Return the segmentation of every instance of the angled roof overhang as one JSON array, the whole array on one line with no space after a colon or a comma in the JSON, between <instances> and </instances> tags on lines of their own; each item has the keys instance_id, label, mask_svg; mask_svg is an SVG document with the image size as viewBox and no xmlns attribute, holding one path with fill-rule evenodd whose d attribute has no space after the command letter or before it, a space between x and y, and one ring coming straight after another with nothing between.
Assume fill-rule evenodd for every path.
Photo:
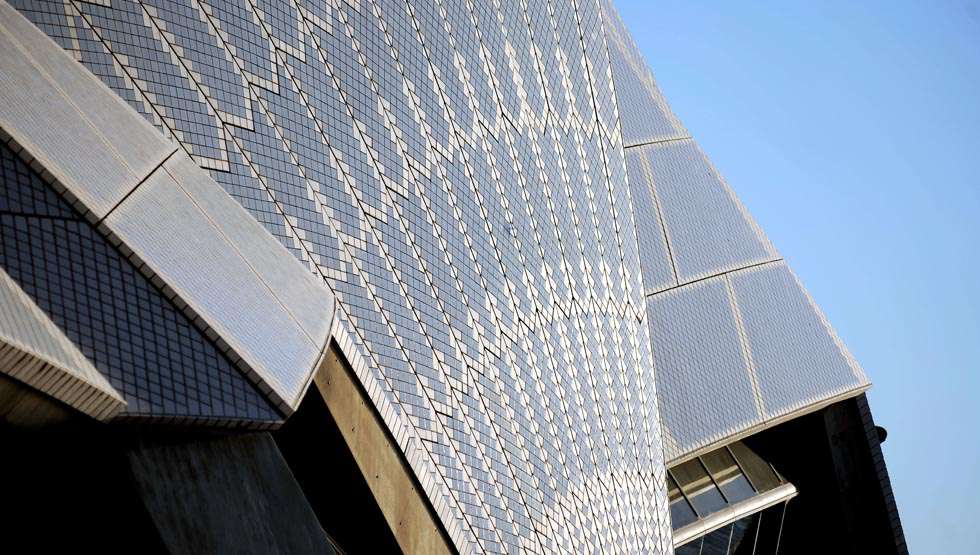
<instances>
[{"instance_id":1,"label":"angled roof overhang","mask_svg":"<svg viewBox=\"0 0 980 555\"><path fill-rule=\"evenodd\" d=\"M871 386L868 379L795 275L670 109L648 67L610 1L603 0L602 9L623 137L629 186L633 202L664 437L665 459L672 465L784 421L860 394Z\"/></svg>"},{"instance_id":2,"label":"angled roof overhang","mask_svg":"<svg viewBox=\"0 0 980 555\"><path fill-rule=\"evenodd\" d=\"M298 405L328 346L336 303L327 286L294 257L176 144L170 141L72 57L9 5L0 3L0 139L8 144L102 233L203 331L279 410L288 416Z\"/></svg>"},{"instance_id":3,"label":"angled roof overhang","mask_svg":"<svg viewBox=\"0 0 980 555\"><path fill-rule=\"evenodd\" d=\"M780 475L771 464L767 462L741 442L736 442L673 466L668 471L668 495L673 524L673 543L678 547L735 522L744 519L775 505L788 502L798 494L797 488Z\"/></svg>"}]
</instances>

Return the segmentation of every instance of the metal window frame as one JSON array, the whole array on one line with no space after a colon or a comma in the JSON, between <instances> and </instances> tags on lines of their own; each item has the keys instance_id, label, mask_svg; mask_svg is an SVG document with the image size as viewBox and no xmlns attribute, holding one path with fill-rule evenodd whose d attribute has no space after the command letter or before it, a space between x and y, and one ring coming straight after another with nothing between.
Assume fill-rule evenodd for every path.
<instances>
[{"instance_id":1,"label":"metal window frame","mask_svg":"<svg viewBox=\"0 0 980 555\"><path fill-rule=\"evenodd\" d=\"M787 503L799 493L797 489L792 483L785 483L771 490L711 514L695 522L673 531L674 549L743 518L762 511L780 503ZM782 519L780 525L780 535L781 533Z\"/></svg>"}]
</instances>

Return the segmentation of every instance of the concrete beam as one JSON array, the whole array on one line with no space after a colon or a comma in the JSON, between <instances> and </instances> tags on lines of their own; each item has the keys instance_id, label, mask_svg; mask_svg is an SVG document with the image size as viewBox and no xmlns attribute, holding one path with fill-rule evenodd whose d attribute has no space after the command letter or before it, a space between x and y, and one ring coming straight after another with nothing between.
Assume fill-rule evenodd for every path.
<instances>
[{"instance_id":1,"label":"concrete beam","mask_svg":"<svg viewBox=\"0 0 980 555\"><path fill-rule=\"evenodd\" d=\"M455 552L434 511L403 456L401 450L381 419L336 342L332 342L320 368L314 378L314 383L324 400L402 551L406 553L447 554Z\"/></svg>"},{"instance_id":2,"label":"concrete beam","mask_svg":"<svg viewBox=\"0 0 980 555\"><path fill-rule=\"evenodd\" d=\"M128 456L139 494L167 549L172 553L302 553L337 554L336 549L325 533L272 438L266 433L230 437L189 440L178 438L172 442L154 440L131 449Z\"/></svg>"}]
</instances>

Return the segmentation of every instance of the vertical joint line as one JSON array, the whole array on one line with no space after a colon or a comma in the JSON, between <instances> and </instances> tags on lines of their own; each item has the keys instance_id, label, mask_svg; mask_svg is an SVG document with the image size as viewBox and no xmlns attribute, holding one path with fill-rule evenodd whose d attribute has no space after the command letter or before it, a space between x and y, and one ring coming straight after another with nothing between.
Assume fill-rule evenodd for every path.
<instances>
[{"instance_id":1,"label":"vertical joint line","mask_svg":"<svg viewBox=\"0 0 980 555\"><path fill-rule=\"evenodd\" d=\"M757 409L760 417L764 420L766 419L765 407L762 398L757 376L756 369L752 353L745 330L741 312L735 294L730 273L725 273L724 278L728 294L730 304L735 316L737 329L740 343L754 392Z\"/></svg>"},{"instance_id":2,"label":"vertical joint line","mask_svg":"<svg viewBox=\"0 0 980 555\"><path fill-rule=\"evenodd\" d=\"M661 228L662 234L667 250L675 286L679 286L680 284L675 261L671 246L671 243L664 219L663 211L658 197L652 171L649 160L643 154L638 153L639 159L642 166L643 174L647 179L649 191L653 199L657 212L658 218Z\"/></svg>"}]
</instances>

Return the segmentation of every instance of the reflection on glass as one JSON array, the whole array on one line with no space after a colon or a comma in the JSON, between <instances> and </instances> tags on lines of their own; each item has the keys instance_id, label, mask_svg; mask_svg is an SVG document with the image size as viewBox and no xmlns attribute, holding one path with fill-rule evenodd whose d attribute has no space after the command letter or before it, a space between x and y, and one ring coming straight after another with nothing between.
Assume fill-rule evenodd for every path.
<instances>
[{"instance_id":1,"label":"reflection on glass","mask_svg":"<svg viewBox=\"0 0 980 555\"><path fill-rule=\"evenodd\" d=\"M761 517L758 534L755 553L759 555L775 555L777 551L781 529L785 502L767 509L760 514Z\"/></svg>"},{"instance_id":2,"label":"reflection on glass","mask_svg":"<svg viewBox=\"0 0 980 555\"><path fill-rule=\"evenodd\" d=\"M675 555L700 555L703 538L698 538L675 549Z\"/></svg>"},{"instance_id":3,"label":"reflection on glass","mask_svg":"<svg viewBox=\"0 0 980 555\"><path fill-rule=\"evenodd\" d=\"M729 550L730 555L752 555L754 551L759 519L760 514L756 513L734 522L731 543Z\"/></svg>"},{"instance_id":4,"label":"reflection on glass","mask_svg":"<svg viewBox=\"0 0 980 555\"><path fill-rule=\"evenodd\" d=\"M725 500L708 475L698 459L694 459L677 466L670 471L698 514L704 517L725 507Z\"/></svg>"},{"instance_id":5,"label":"reflection on glass","mask_svg":"<svg viewBox=\"0 0 980 555\"><path fill-rule=\"evenodd\" d=\"M748 478L754 488L760 493L768 491L780 485L781 481L769 464L749 449L741 442L735 442L729 446L733 455L741 466Z\"/></svg>"},{"instance_id":6,"label":"reflection on glass","mask_svg":"<svg viewBox=\"0 0 980 555\"><path fill-rule=\"evenodd\" d=\"M752 497L755 493L750 484L734 459L727 449L722 448L707 454L701 457L704 464L730 504L738 502Z\"/></svg>"},{"instance_id":7,"label":"reflection on glass","mask_svg":"<svg viewBox=\"0 0 980 555\"><path fill-rule=\"evenodd\" d=\"M669 502L672 524L672 529L677 529L695 521L697 517L693 510L685 499L673 478L668 475L668 490Z\"/></svg>"},{"instance_id":8,"label":"reflection on glass","mask_svg":"<svg viewBox=\"0 0 980 555\"><path fill-rule=\"evenodd\" d=\"M787 483L772 466L739 441L682 463L668 470L668 493L674 530L679 530L730 507ZM777 555L786 500L777 505L749 515L741 511L716 515L727 525L677 548L676 553L683 555ZM782 492L791 497L793 492L789 490Z\"/></svg>"},{"instance_id":9,"label":"reflection on glass","mask_svg":"<svg viewBox=\"0 0 980 555\"><path fill-rule=\"evenodd\" d=\"M732 534L733 526L734 525L730 524L724 527L707 534L704 539L701 555L728 555L728 550Z\"/></svg>"}]
</instances>

